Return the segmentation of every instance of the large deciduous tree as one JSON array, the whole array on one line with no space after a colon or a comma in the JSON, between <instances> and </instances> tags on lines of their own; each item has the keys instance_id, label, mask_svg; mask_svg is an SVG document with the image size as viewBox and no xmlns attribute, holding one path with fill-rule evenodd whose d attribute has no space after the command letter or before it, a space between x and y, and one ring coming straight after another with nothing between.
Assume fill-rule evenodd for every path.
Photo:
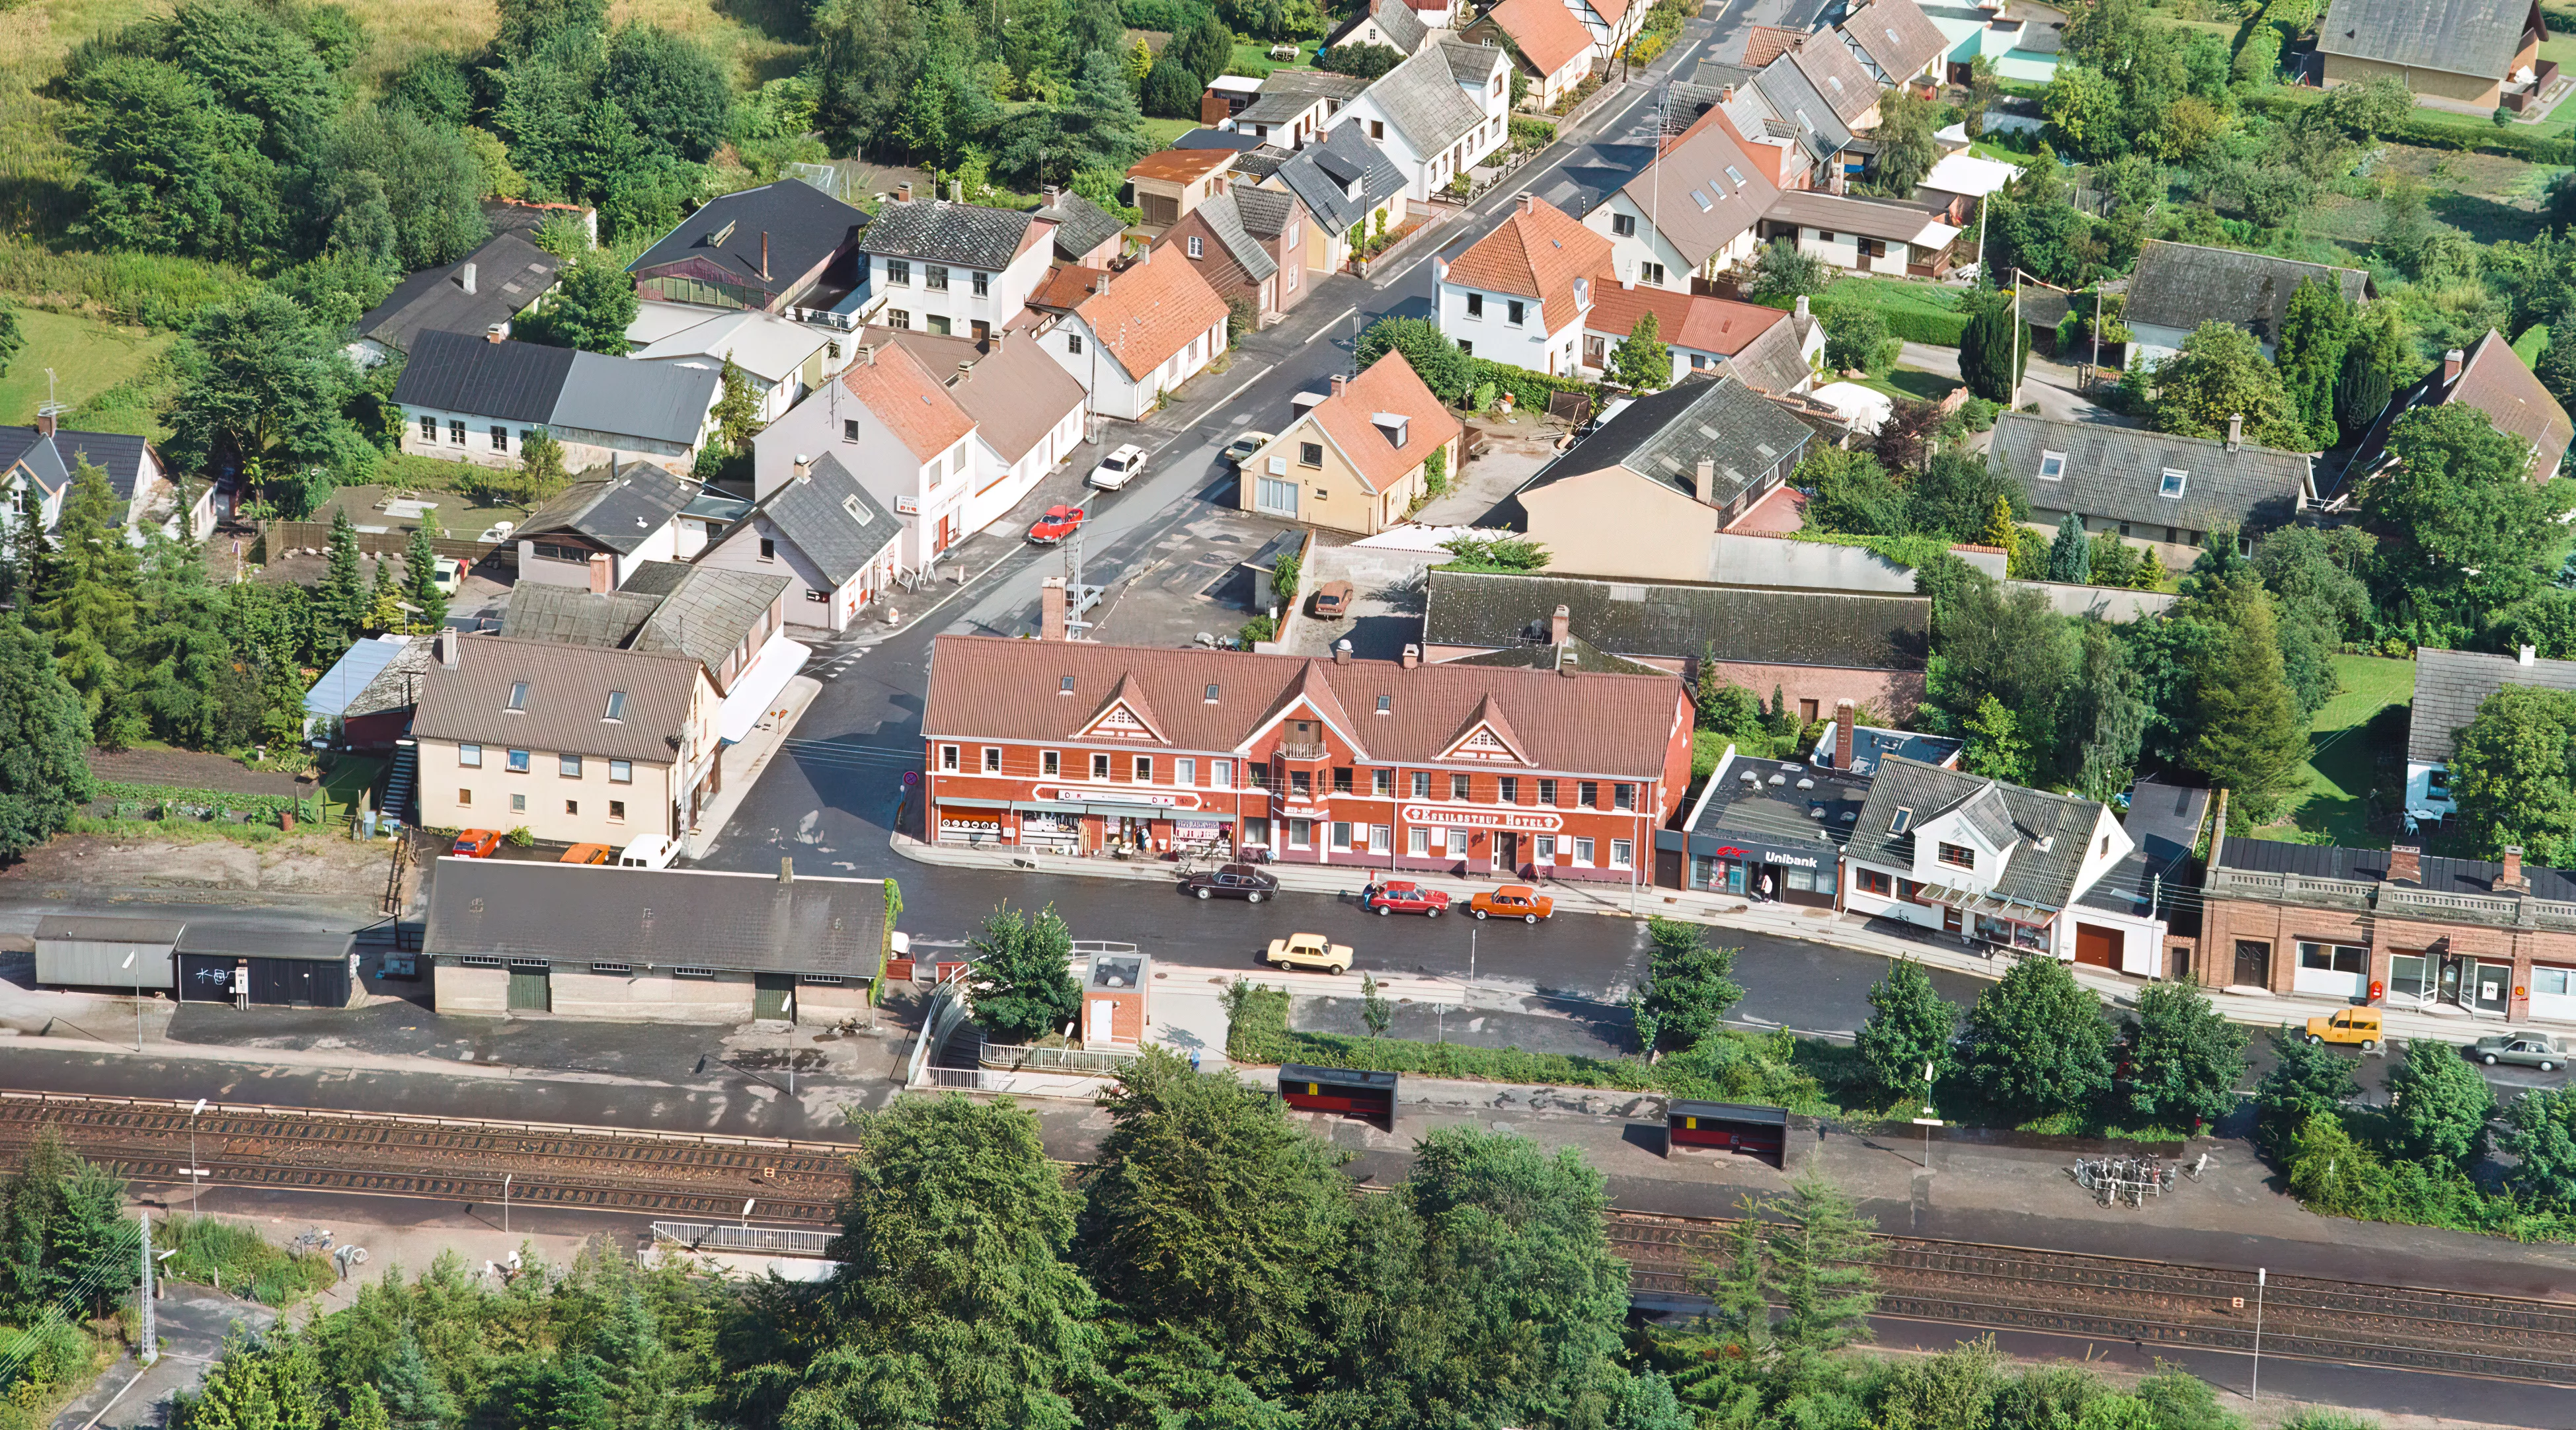
<instances>
[{"instance_id":1,"label":"large deciduous tree","mask_svg":"<svg viewBox=\"0 0 2576 1430\"><path fill-rule=\"evenodd\" d=\"M1972 1083L1995 1104L2027 1116L2043 1116L2081 1108L2109 1086L2111 1030L2101 1015L2098 996L2076 983L2064 966L2052 958L2027 958L2015 963L2002 980L1982 992L1968 1014L1967 1074Z\"/></svg>"},{"instance_id":2,"label":"large deciduous tree","mask_svg":"<svg viewBox=\"0 0 2576 1430\"><path fill-rule=\"evenodd\" d=\"M2497 431L2482 411L2464 402L2411 409L2391 423L2388 450L2395 462L2364 484L2359 503L2364 514L2390 541L2381 548L2383 566L2420 618L2464 623L2533 593L2554 578L2570 540L2564 519L2576 505L2576 483L2561 479L2538 485L2529 480L2531 455L2526 443Z\"/></svg>"},{"instance_id":3,"label":"large deciduous tree","mask_svg":"<svg viewBox=\"0 0 2576 1430\"><path fill-rule=\"evenodd\" d=\"M1926 1094L1950 1061L1950 1041L1957 1029L1959 1010L1938 995L1922 965L1911 959L1899 959L1867 995L1873 1011L1856 1034L1856 1046L1870 1070L1875 1087L1890 1102L1920 1092Z\"/></svg>"},{"instance_id":4,"label":"large deciduous tree","mask_svg":"<svg viewBox=\"0 0 2576 1430\"><path fill-rule=\"evenodd\" d=\"M2154 982L2140 990L2132 1032L2130 1106L2145 1121L2191 1128L2192 1123L2216 1123L2234 1109L2238 1101L2237 1085L2245 1071L2246 1030L2225 1020L2194 982Z\"/></svg>"},{"instance_id":5,"label":"large deciduous tree","mask_svg":"<svg viewBox=\"0 0 2576 1430\"><path fill-rule=\"evenodd\" d=\"M514 322L512 335L526 341L619 357L629 350L627 331L640 308L634 278L606 254L589 250L562 270L559 287L541 305Z\"/></svg>"},{"instance_id":6,"label":"large deciduous tree","mask_svg":"<svg viewBox=\"0 0 2576 1430\"><path fill-rule=\"evenodd\" d=\"M2303 449L2308 434L2304 420L2293 410L2283 389L2280 373L2266 360L2252 335L2233 325L2212 320L2187 337L2177 355L2156 366L2154 380L2158 389L2153 415L2158 430L2187 436L2224 437L2232 417L2242 416L2242 439L2285 449Z\"/></svg>"},{"instance_id":7,"label":"large deciduous tree","mask_svg":"<svg viewBox=\"0 0 2576 1430\"><path fill-rule=\"evenodd\" d=\"M2494 1096L2481 1074L2446 1040L2435 1038L2410 1038L2405 1061L2389 1074L2388 1084L2393 1104L2389 1114L2400 1146L2407 1155L2464 1169L2483 1149L2487 1124L2494 1113Z\"/></svg>"},{"instance_id":8,"label":"large deciduous tree","mask_svg":"<svg viewBox=\"0 0 2576 1430\"><path fill-rule=\"evenodd\" d=\"M997 1041L1021 1043L1066 1030L1080 1012L1081 989L1070 970L1071 934L1051 905L1032 915L1003 906L988 915L981 933L972 941L976 956L964 984L976 1021Z\"/></svg>"},{"instance_id":9,"label":"large deciduous tree","mask_svg":"<svg viewBox=\"0 0 2576 1430\"><path fill-rule=\"evenodd\" d=\"M2535 865L2562 867L2576 860L2576 728L2576 694L2534 686L2506 685L2482 703L2474 719L2458 733L2449 766L2451 789L2461 815L2461 825L2488 855L2497 857L2507 846L2520 847Z\"/></svg>"}]
</instances>

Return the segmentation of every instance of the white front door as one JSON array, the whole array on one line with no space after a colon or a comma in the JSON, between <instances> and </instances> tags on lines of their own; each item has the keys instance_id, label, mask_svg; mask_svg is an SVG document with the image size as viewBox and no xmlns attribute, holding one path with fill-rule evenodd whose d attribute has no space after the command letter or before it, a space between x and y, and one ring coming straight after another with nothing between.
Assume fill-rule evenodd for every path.
<instances>
[{"instance_id":1,"label":"white front door","mask_svg":"<svg viewBox=\"0 0 2576 1430\"><path fill-rule=\"evenodd\" d=\"M1089 1020L1085 1038L1086 1043L1106 1043L1112 1040L1113 1014L1115 1000L1099 999L1090 1001L1086 1006Z\"/></svg>"}]
</instances>

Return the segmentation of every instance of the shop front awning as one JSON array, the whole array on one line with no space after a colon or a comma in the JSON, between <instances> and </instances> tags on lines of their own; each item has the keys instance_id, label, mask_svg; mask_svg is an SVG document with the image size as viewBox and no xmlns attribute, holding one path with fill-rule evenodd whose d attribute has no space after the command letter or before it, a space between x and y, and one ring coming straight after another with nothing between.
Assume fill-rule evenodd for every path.
<instances>
[{"instance_id":1,"label":"shop front awning","mask_svg":"<svg viewBox=\"0 0 2576 1430\"><path fill-rule=\"evenodd\" d=\"M746 737L772 707L778 695L812 655L809 647L790 639L783 632L773 635L738 678L719 706L719 733L722 743L733 744Z\"/></svg>"},{"instance_id":2,"label":"shop front awning","mask_svg":"<svg viewBox=\"0 0 2576 1430\"><path fill-rule=\"evenodd\" d=\"M1010 802L1001 800L943 797L937 800L938 806L943 809L982 809L999 810L1011 808Z\"/></svg>"},{"instance_id":3,"label":"shop front awning","mask_svg":"<svg viewBox=\"0 0 2576 1430\"><path fill-rule=\"evenodd\" d=\"M2060 911L2054 908L1989 892L1965 890L1925 882L1917 887L1917 897L1925 902L1956 909L1964 913L2039 927L2050 926Z\"/></svg>"}]
</instances>

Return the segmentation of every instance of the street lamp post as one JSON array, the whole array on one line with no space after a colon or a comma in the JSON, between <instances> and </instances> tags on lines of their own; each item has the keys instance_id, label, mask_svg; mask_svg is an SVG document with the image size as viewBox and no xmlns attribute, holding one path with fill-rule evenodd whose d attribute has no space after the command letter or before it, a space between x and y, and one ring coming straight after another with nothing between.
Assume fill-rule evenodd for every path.
<instances>
[{"instance_id":1,"label":"street lamp post","mask_svg":"<svg viewBox=\"0 0 2576 1430\"><path fill-rule=\"evenodd\" d=\"M2267 1269L2258 1267L2257 1298L2257 1317L2254 1338L2251 1382L2249 1388L2249 1402L2259 1401L2259 1379L2260 1341L2262 1325L2264 1292L2267 1280Z\"/></svg>"},{"instance_id":2,"label":"street lamp post","mask_svg":"<svg viewBox=\"0 0 2576 1430\"><path fill-rule=\"evenodd\" d=\"M510 1228L510 1221L509 1210L511 1186L514 1174L505 1174L503 1203L504 1209L504 1228L505 1236L509 1234Z\"/></svg>"},{"instance_id":3,"label":"street lamp post","mask_svg":"<svg viewBox=\"0 0 2576 1430\"><path fill-rule=\"evenodd\" d=\"M1922 1166L1928 1171L1930 1155L1930 1131L1942 1123L1931 1100L1935 1073L1935 1064L1927 1059L1923 1074L1926 1085L1926 1098L1921 1115L1912 1120L1923 1129L1924 1145Z\"/></svg>"},{"instance_id":4,"label":"street lamp post","mask_svg":"<svg viewBox=\"0 0 2576 1430\"><path fill-rule=\"evenodd\" d=\"M198 1119L207 1106L207 1099L201 1097L196 1102L190 1114L191 1155L189 1161L189 1172L193 1192L191 1208L202 1193L201 1179L204 1170L197 1158L198 1145L197 1141Z\"/></svg>"},{"instance_id":5,"label":"street lamp post","mask_svg":"<svg viewBox=\"0 0 2576 1430\"><path fill-rule=\"evenodd\" d=\"M139 982L140 976L136 953L129 952L121 965L122 970L131 970L133 977L138 1053L144 1050L143 1015Z\"/></svg>"}]
</instances>

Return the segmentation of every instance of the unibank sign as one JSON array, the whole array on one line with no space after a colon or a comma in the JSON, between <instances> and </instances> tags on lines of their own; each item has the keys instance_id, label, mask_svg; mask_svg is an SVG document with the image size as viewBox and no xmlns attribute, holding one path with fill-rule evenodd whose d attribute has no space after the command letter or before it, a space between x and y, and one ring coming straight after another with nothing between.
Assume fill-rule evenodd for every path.
<instances>
[{"instance_id":1,"label":"unibank sign","mask_svg":"<svg viewBox=\"0 0 2576 1430\"><path fill-rule=\"evenodd\" d=\"M1543 810L1515 812L1437 804L1404 804L1400 815L1407 824L1554 833L1564 826L1559 814Z\"/></svg>"}]
</instances>

